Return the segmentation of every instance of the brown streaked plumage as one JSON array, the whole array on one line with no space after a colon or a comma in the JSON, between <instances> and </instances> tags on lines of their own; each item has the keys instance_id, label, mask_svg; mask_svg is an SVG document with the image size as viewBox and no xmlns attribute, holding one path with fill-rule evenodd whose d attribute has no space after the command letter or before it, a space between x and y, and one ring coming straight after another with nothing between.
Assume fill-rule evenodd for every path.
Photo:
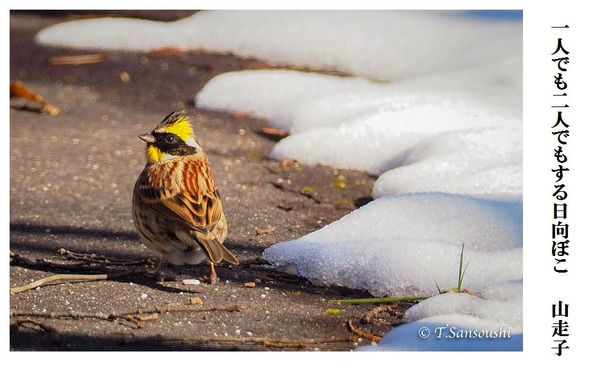
<instances>
[{"instance_id":1,"label":"brown streaked plumage","mask_svg":"<svg viewBox=\"0 0 600 390\"><path fill-rule=\"evenodd\" d=\"M192 129L187 119L182 112L174 112L166 117L150 134L144 134L139 137L146 142L147 163L134 186L132 208L135 226L143 243L148 247L158 252L170 263L178 265L187 264L197 264L204 260L208 261L211 268L210 283L217 281L214 265L224 261L235 265L239 264L234 255L222 244L227 234L227 224L218 190L211 174L210 167L207 157L196 140ZM156 269L158 274L163 260Z\"/></svg>"}]
</instances>

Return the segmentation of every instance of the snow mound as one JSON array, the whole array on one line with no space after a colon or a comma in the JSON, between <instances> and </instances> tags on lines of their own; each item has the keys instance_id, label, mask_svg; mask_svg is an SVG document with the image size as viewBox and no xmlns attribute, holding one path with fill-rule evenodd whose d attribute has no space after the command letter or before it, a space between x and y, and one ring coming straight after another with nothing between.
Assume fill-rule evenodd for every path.
<instances>
[{"instance_id":1,"label":"snow mound","mask_svg":"<svg viewBox=\"0 0 600 390\"><path fill-rule=\"evenodd\" d=\"M376 296L434 295L438 285L442 290L455 288L462 244L465 244L464 261L468 266L464 285L476 290L498 283L522 278L522 204L518 202L496 201L439 193L388 196L377 199L337 221L317 231L295 240L275 244L264 251L263 258L280 270L304 276L315 283L325 285L338 285L367 290Z\"/></svg>"}]
</instances>

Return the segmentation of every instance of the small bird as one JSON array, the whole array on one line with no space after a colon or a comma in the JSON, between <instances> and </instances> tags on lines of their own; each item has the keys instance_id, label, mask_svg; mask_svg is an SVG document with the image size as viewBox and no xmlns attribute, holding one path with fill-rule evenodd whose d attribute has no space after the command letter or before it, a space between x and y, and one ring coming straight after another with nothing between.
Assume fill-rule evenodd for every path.
<instances>
[{"instance_id":1,"label":"small bird","mask_svg":"<svg viewBox=\"0 0 600 390\"><path fill-rule=\"evenodd\" d=\"M160 276L160 270L164 260L174 265L197 264L205 260L210 264L210 274L209 281L212 285L218 280L214 266L224 261L233 265L240 264L235 256L222 244L227 234L227 224L219 192L212 176L208 159L195 137L193 129L184 111L175 111L164 118L151 133L138 136L146 143L146 165L138 178L133 191L132 210L135 226L142 241L147 247L160 253L161 259L155 271L155 276Z\"/></svg>"}]
</instances>

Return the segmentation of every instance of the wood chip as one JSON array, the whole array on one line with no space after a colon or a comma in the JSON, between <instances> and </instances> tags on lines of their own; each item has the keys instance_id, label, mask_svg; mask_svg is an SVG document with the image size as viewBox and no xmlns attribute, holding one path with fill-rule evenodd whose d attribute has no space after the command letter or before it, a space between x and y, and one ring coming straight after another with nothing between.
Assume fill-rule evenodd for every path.
<instances>
[{"instance_id":1,"label":"wood chip","mask_svg":"<svg viewBox=\"0 0 600 390\"><path fill-rule=\"evenodd\" d=\"M130 82L131 78L128 72L122 71L119 75L120 80L124 83L126 83Z\"/></svg>"},{"instance_id":2,"label":"wood chip","mask_svg":"<svg viewBox=\"0 0 600 390\"><path fill-rule=\"evenodd\" d=\"M280 129L266 127L262 128L262 134L271 136L280 137L282 138L287 136L289 134L285 131Z\"/></svg>"},{"instance_id":3,"label":"wood chip","mask_svg":"<svg viewBox=\"0 0 600 390\"><path fill-rule=\"evenodd\" d=\"M169 56L186 54L190 52L190 49L179 47L173 46L175 47L165 47L157 49L151 50L148 54L153 57L162 57Z\"/></svg>"},{"instance_id":4,"label":"wood chip","mask_svg":"<svg viewBox=\"0 0 600 390\"><path fill-rule=\"evenodd\" d=\"M256 234L259 235L271 234L272 233L276 230L276 228L269 225L267 228L260 228L256 229Z\"/></svg>"},{"instance_id":5,"label":"wood chip","mask_svg":"<svg viewBox=\"0 0 600 390\"><path fill-rule=\"evenodd\" d=\"M233 119L241 119L245 118L252 117L252 113L248 111L235 111L231 113L232 120Z\"/></svg>"},{"instance_id":6,"label":"wood chip","mask_svg":"<svg viewBox=\"0 0 600 390\"><path fill-rule=\"evenodd\" d=\"M244 287L251 288L256 287L256 283L254 282L246 282L244 285Z\"/></svg>"},{"instance_id":7,"label":"wood chip","mask_svg":"<svg viewBox=\"0 0 600 390\"><path fill-rule=\"evenodd\" d=\"M282 160L279 164L280 168L282 169L293 168L300 169L301 167L299 163L296 160L292 159L288 159L286 160Z\"/></svg>"},{"instance_id":8,"label":"wood chip","mask_svg":"<svg viewBox=\"0 0 600 390\"><path fill-rule=\"evenodd\" d=\"M199 305L203 303L201 298L199 297L194 297L190 298L190 304L195 305Z\"/></svg>"},{"instance_id":9,"label":"wood chip","mask_svg":"<svg viewBox=\"0 0 600 390\"><path fill-rule=\"evenodd\" d=\"M158 313L154 313L148 315L140 316L137 318L140 322L141 321L155 320L159 318L159 314Z\"/></svg>"}]
</instances>

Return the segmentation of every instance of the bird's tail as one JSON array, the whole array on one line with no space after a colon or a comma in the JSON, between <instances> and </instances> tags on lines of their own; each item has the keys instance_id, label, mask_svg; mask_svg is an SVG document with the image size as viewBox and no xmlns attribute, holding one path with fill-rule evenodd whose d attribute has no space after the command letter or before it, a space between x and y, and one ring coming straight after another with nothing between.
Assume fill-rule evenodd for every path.
<instances>
[{"instance_id":1,"label":"bird's tail","mask_svg":"<svg viewBox=\"0 0 600 390\"><path fill-rule=\"evenodd\" d=\"M225 247L222 243L215 239L200 239L200 244L206 251L208 255L209 259L212 263L217 264L224 260L224 261L229 263L233 265L238 265L239 263L235 256Z\"/></svg>"}]
</instances>

